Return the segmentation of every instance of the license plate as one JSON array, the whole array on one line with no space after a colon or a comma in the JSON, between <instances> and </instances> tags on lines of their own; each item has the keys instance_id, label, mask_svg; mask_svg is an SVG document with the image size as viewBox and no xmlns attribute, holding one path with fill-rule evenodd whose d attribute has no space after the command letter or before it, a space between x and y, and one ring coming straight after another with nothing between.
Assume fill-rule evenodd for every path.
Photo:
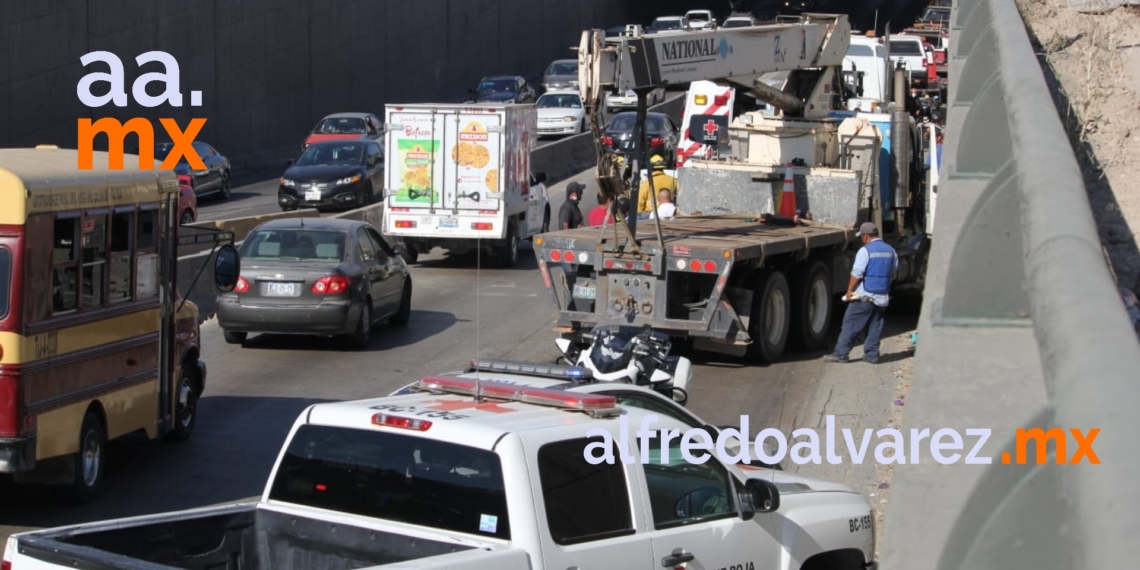
<instances>
[{"instance_id":1,"label":"license plate","mask_svg":"<svg viewBox=\"0 0 1140 570\"><path fill-rule=\"evenodd\" d=\"M272 296L296 296L296 283L271 283L273 282L267 284L267 295Z\"/></svg>"},{"instance_id":2,"label":"license plate","mask_svg":"<svg viewBox=\"0 0 1140 570\"><path fill-rule=\"evenodd\" d=\"M622 142L621 147L623 149L629 149L631 146L632 141L627 140Z\"/></svg>"},{"instance_id":3,"label":"license plate","mask_svg":"<svg viewBox=\"0 0 1140 570\"><path fill-rule=\"evenodd\" d=\"M437 227L443 228L458 229L458 220L455 218L441 218L439 221L439 226Z\"/></svg>"},{"instance_id":4,"label":"license plate","mask_svg":"<svg viewBox=\"0 0 1140 570\"><path fill-rule=\"evenodd\" d=\"M574 285L573 297L585 299L596 299L596 287L591 286Z\"/></svg>"},{"instance_id":5,"label":"license plate","mask_svg":"<svg viewBox=\"0 0 1140 570\"><path fill-rule=\"evenodd\" d=\"M317 191L305 191L305 197L306 201L321 201L321 193L318 189Z\"/></svg>"}]
</instances>

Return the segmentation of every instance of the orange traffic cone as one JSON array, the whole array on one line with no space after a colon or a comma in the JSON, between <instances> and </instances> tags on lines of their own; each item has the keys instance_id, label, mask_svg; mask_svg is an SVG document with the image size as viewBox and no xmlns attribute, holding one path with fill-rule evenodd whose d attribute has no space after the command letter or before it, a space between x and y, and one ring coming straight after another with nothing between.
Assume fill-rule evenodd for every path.
<instances>
[{"instance_id":1,"label":"orange traffic cone","mask_svg":"<svg viewBox=\"0 0 1140 570\"><path fill-rule=\"evenodd\" d=\"M786 172L784 179L783 188L779 202L778 213L779 217L794 218L797 214L797 210L795 198L795 186L792 168L792 163L787 163Z\"/></svg>"}]
</instances>

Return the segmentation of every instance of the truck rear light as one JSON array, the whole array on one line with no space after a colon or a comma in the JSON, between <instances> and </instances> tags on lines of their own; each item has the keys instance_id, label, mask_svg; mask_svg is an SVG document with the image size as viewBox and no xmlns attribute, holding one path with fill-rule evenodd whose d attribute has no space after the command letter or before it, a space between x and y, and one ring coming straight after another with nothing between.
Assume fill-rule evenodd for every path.
<instances>
[{"instance_id":1,"label":"truck rear light","mask_svg":"<svg viewBox=\"0 0 1140 570\"><path fill-rule=\"evenodd\" d=\"M418 431L426 431L431 427L432 422L427 420L408 418L378 413L372 416L372 425L381 426L393 427Z\"/></svg>"},{"instance_id":2,"label":"truck rear light","mask_svg":"<svg viewBox=\"0 0 1140 570\"><path fill-rule=\"evenodd\" d=\"M241 293L247 292L250 290L250 286L249 282L242 277L239 277L234 287L234 291Z\"/></svg>"},{"instance_id":3,"label":"truck rear light","mask_svg":"<svg viewBox=\"0 0 1140 570\"><path fill-rule=\"evenodd\" d=\"M477 214L484 215L494 215L498 213L498 211L496 210L480 210Z\"/></svg>"},{"instance_id":4,"label":"truck rear light","mask_svg":"<svg viewBox=\"0 0 1140 570\"><path fill-rule=\"evenodd\" d=\"M553 250L550 254L551 260L557 262L561 260L562 256L562 255L561 251L557 250Z\"/></svg>"},{"instance_id":5,"label":"truck rear light","mask_svg":"<svg viewBox=\"0 0 1140 570\"><path fill-rule=\"evenodd\" d=\"M416 228L416 222L408 220L397 220L394 225L398 228Z\"/></svg>"},{"instance_id":6,"label":"truck rear light","mask_svg":"<svg viewBox=\"0 0 1140 570\"><path fill-rule=\"evenodd\" d=\"M694 259L689 262L689 268L693 271L700 271L702 266L700 260Z\"/></svg>"},{"instance_id":7,"label":"truck rear light","mask_svg":"<svg viewBox=\"0 0 1140 570\"><path fill-rule=\"evenodd\" d=\"M311 288L311 291L316 294L338 294L347 291L349 287L349 282L347 278L343 276L328 276L318 279Z\"/></svg>"},{"instance_id":8,"label":"truck rear light","mask_svg":"<svg viewBox=\"0 0 1140 570\"><path fill-rule=\"evenodd\" d=\"M613 260L608 259L604 261L604 266L607 268L612 268L614 264Z\"/></svg>"},{"instance_id":9,"label":"truck rear light","mask_svg":"<svg viewBox=\"0 0 1140 570\"><path fill-rule=\"evenodd\" d=\"M652 271L652 264L649 262L645 262L643 268L644 266L644 270L648 271Z\"/></svg>"},{"instance_id":10,"label":"truck rear light","mask_svg":"<svg viewBox=\"0 0 1140 570\"><path fill-rule=\"evenodd\" d=\"M478 393L484 397L584 411L607 410L616 408L617 402L614 396L568 392L561 390L527 387L482 380L478 386ZM423 389L469 395L476 394L476 381L472 379L449 377L427 377L420 380L418 386Z\"/></svg>"},{"instance_id":11,"label":"truck rear light","mask_svg":"<svg viewBox=\"0 0 1140 570\"><path fill-rule=\"evenodd\" d=\"M493 224L484 222L472 222L471 226L473 230L493 230Z\"/></svg>"},{"instance_id":12,"label":"truck rear light","mask_svg":"<svg viewBox=\"0 0 1140 570\"><path fill-rule=\"evenodd\" d=\"M704 267L705 271L711 273L716 272L717 267L715 261L709 260L704 262Z\"/></svg>"},{"instance_id":13,"label":"truck rear light","mask_svg":"<svg viewBox=\"0 0 1140 570\"><path fill-rule=\"evenodd\" d=\"M400 213L404 213L409 212L412 210L409 208L398 208L394 207L389 209L391 212Z\"/></svg>"}]
</instances>

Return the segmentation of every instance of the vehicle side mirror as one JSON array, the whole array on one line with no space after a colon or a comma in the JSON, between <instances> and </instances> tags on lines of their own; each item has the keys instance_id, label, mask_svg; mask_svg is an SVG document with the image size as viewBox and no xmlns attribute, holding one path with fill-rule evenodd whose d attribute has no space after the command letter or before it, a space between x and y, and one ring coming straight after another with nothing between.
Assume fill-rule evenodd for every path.
<instances>
[{"instance_id":1,"label":"vehicle side mirror","mask_svg":"<svg viewBox=\"0 0 1140 570\"><path fill-rule=\"evenodd\" d=\"M468 89L467 92L468 94L473 95L477 95L477 90L473 89Z\"/></svg>"},{"instance_id":2,"label":"vehicle side mirror","mask_svg":"<svg viewBox=\"0 0 1140 570\"><path fill-rule=\"evenodd\" d=\"M227 293L232 291L235 287L240 274L240 259L236 248L231 244L227 243L220 248L215 256L214 275L215 287L218 292Z\"/></svg>"},{"instance_id":3,"label":"vehicle side mirror","mask_svg":"<svg viewBox=\"0 0 1140 570\"><path fill-rule=\"evenodd\" d=\"M286 162L286 167L290 167L294 165L295 162L294 159L288 159Z\"/></svg>"},{"instance_id":4,"label":"vehicle side mirror","mask_svg":"<svg viewBox=\"0 0 1140 570\"><path fill-rule=\"evenodd\" d=\"M741 496L741 504L745 513L767 513L777 511L780 505L780 496L775 484L768 480L760 479L749 479L745 484L745 489Z\"/></svg>"}]
</instances>

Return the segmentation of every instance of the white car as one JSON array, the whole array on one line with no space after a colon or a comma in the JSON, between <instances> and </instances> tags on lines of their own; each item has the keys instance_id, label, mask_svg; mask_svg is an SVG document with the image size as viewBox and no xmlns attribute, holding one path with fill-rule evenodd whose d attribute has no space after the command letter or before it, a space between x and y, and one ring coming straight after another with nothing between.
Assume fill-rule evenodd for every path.
<instances>
[{"instance_id":1,"label":"white car","mask_svg":"<svg viewBox=\"0 0 1140 570\"><path fill-rule=\"evenodd\" d=\"M536 101L537 117L537 128L539 136L572 135L580 134L586 131L586 116L585 107L579 94L574 91L553 91L543 95Z\"/></svg>"},{"instance_id":2,"label":"white car","mask_svg":"<svg viewBox=\"0 0 1140 570\"><path fill-rule=\"evenodd\" d=\"M694 30L711 29L716 27L715 20L711 11L707 10L691 10L684 15L687 20L687 29Z\"/></svg>"},{"instance_id":3,"label":"white car","mask_svg":"<svg viewBox=\"0 0 1140 570\"><path fill-rule=\"evenodd\" d=\"M618 109L627 109L636 108L637 104L637 97L633 90L629 90L623 96L613 92L606 95L605 102L606 111L611 113ZM664 88L657 88L651 92L647 98L647 106L651 107L664 101L666 92Z\"/></svg>"},{"instance_id":4,"label":"white car","mask_svg":"<svg viewBox=\"0 0 1140 570\"><path fill-rule=\"evenodd\" d=\"M689 28L688 18L684 16L664 16L656 18L649 27L650 32L674 31L679 30L685 30Z\"/></svg>"},{"instance_id":5,"label":"white car","mask_svg":"<svg viewBox=\"0 0 1140 570\"><path fill-rule=\"evenodd\" d=\"M756 19L751 16L733 16L728 18L721 24L720 28L730 28L751 27L757 25Z\"/></svg>"}]
</instances>

